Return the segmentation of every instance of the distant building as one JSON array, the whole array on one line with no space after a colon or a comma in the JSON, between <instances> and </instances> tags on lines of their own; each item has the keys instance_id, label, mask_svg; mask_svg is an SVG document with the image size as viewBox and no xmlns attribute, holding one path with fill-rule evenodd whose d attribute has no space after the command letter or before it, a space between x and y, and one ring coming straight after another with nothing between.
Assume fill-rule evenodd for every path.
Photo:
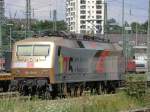
<instances>
[{"instance_id":1,"label":"distant building","mask_svg":"<svg viewBox=\"0 0 150 112\"><path fill-rule=\"evenodd\" d=\"M133 33L134 34L128 35L128 40L126 36L126 38L128 42L128 44L135 46L135 45L140 46L148 45L147 44L147 34L137 34L137 35ZM108 40L109 38L110 42L115 43L119 43L121 46L123 43L123 39L122 34L108 34ZM99 35L98 37L100 37Z\"/></svg>"},{"instance_id":2,"label":"distant building","mask_svg":"<svg viewBox=\"0 0 150 112\"><path fill-rule=\"evenodd\" d=\"M104 6L105 0L66 0L66 19L68 26L68 30L72 32L78 33L89 34L95 34L97 33L104 34Z\"/></svg>"}]
</instances>

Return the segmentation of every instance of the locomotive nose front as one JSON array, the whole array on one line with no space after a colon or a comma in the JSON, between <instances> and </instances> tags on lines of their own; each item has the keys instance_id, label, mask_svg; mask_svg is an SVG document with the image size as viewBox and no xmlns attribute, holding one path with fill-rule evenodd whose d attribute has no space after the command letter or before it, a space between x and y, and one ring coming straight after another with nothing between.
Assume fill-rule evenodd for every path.
<instances>
[{"instance_id":1,"label":"locomotive nose front","mask_svg":"<svg viewBox=\"0 0 150 112\"><path fill-rule=\"evenodd\" d=\"M50 76L53 72L53 53L54 45L51 43L38 43L40 42L34 43L31 42L27 43L20 43L15 45L14 50L12 64L12 73L15 79L16 78L45 78L50 79Z\"/></svg>"}]
</instances>

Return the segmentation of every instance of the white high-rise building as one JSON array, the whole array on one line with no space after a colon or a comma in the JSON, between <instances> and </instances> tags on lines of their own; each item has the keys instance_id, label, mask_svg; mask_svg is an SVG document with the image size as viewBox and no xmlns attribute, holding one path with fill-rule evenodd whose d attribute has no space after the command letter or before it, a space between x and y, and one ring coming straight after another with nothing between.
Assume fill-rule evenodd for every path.
<instances>
[{"instance_id":1,"label":"white high-rise building","mask_svg":"<svg viewBox=\"0 0 150 112\"><path fill-rule=\"evenodd\" d=\"M93 34L99 33L104 34L104 6L105 0L66 0L66 19L68 27L68 30L72 32L78 33L89 34Z\"/></svg>"}]
</instances>

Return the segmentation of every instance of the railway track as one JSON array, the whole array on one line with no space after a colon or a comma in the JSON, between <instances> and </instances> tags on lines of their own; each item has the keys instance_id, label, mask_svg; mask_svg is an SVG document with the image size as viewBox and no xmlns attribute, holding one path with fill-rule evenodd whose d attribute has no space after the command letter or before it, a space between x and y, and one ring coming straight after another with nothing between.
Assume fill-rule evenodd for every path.
<instances>
[{"instance_id":1,"label":"railway track","mask_svg":"<svg viewBox=\"0 0 150 112\"><path fill-rule=\"evenodd\" d=\"M15 97L19 96L19 93L17 92L4 92L0 93L0 98L5 97Z\"/></svg>"},{"instance_id":2,"label":"railway track","mask_svg":"<svg viewBox=\"0 0 150 112\"><path fill-rule=\"evenodd\" d=\"M135 109L135 110L124 111L124 112L150 112L150 108ZM123 112L123 111L122 112Z\"/></svg>"},{"instance_id":3,"label":"railway track","mask_svg":"<svg viewBox=\"0 0 150 112\"><path fill-rule=\"evenodd\" d=\"M0 98L9 98L18 97L19 95L19 93L17 92L4 92L0 93Z\"/></svg>"},{"instance_id":4,"label":"railway track","mask_svg":"<svg viewBox=\"0 0 150 112\"><path fill-rule=\"evenodd\" d=\"M31 96L22 96L18 93L20 92L2 92L4 93L0 93L0 99L13 99L26 100L30 100L31 98Z\"/></svg>"},{"instance_id":5,"label":"railway track","mask_svg":"<svg viewBox=\"0 0 150 112\"><path fill-rule=\"evenodd\" d=\"M34 99L34 96L23 96L19 94L21 93L17 92L1 92L0 95L0 99L19 99L24 100L29 99L27 100L32 100L33 97ZM82 95L78 96L73 96L59 97L59 99L63 98L61 99L68 98L76 98L85 96L89 96L90 94L90 92L88 91L84 91ZM39 97L37 98L51 100L55 100L55 97L54 99L50 98L43 97ZM106 94L105 95L109 96L112 95L116 95L114 94ZM57 96L56 99L58 98Z\"/></svg>"}]
</instances>

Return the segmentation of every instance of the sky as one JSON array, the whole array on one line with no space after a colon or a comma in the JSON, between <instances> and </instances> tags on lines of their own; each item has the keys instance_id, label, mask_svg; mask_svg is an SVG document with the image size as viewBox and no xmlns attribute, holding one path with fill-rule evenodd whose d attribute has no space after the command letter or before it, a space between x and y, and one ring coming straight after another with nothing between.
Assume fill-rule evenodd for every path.
<instances>
[{"instance_id":1,"label":"sky","mask_svg":"<svg viewBox=\"0 0 150 112\"><path fill-rule=\"evenodd\" d=\"M34 18L40 19L41 20L48 19L52 19L52 17L50 15L50 9L51 11L55 9L56 9L58 14L57 13L58 17L56 17L60 20L64 20L65 16L65 3L64 1L66 0L31 0L31 8L34 9ZM25 10L26 0L5 0L5 14L7 17L11 17L14 18L14 17L18 18L22 17L23 19L25 16ZM33 18L33 15L32 16Z\"/></svg>"},{"instance_id":2,"label":"sky","mask_svg":"<svg viewBox=\"0 0 150 112\"><path fill-rule=\"evenodd\" d=\"M32 8L33 10L34 8L34 18L41 19L39 20L43 20L47 19L48 20L53 18L50 15L50 10L54 10L55 9L57 10L58 20L65 20L65 0L31 0ZM135 21L139 22L141 23L146 21L148 17L148 0L125 0L125 20L129 22L129 23ZM5 0L5 14L7 17L16 18L20 18L20 17L24 18L25 16L25 6L26 0ZM122 0L107 0L108 6L108 18L115 18L119 24L120 22L121 24L122 16ZM33 18L33 15L32 16Z\"/></svg>"},{"instance_id":3,"label":"sky","mask_svg":"<svg viewBox=\"0 0 150 112\"><path fill-rule=\"evenodd\" d=\"M125 20L129 22L131 22L136 21L141 23L146 21L148 18L148 0L124 0L125 2ZM107 0L108 2L108 18L113 18L117 19L117 21L121 22L122 20L122 0Z\"/></svg>"}]
</instances>

